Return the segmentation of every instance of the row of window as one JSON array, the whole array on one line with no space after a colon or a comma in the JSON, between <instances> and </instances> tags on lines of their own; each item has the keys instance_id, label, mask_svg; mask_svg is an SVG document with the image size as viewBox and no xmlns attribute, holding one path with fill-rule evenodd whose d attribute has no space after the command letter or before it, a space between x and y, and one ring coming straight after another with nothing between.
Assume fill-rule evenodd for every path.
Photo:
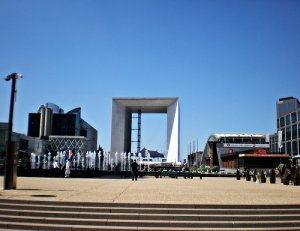
<instances>
[{"instance_id":1,"label":"row of window","mask_svg":"<svg viewBox=\"0 0 300 231\"><path fill-rule=\"evenodd\" d=\"M300 121L300 111L296 112L294 112L285 116L281 117L278 119L277 120L277 128L288 126L288 125L293 124Z\"/></svg>"},{"instance_id":2,"label":"row of window","mask_svg":"<svg viewBox=\"0 0 300 231\"><path fill-rule=\"evenodd\" d=\"M300 149L300 141L298 140L293 140L295 141L283 142L282 145L281 152L284 153L286 153L292 155L292 156L299 155ZM277 143L274 143L270 144L270 151L273 152L277 152L278 150L278 145Z\"/></svg>"},{"instance_id":3,"label":"row of window","mask_svg":"<svg viewBox=\"0 0 300 231\"><path fill-rule=\"evenodd\" d=\"M220 143L246 143L253 144L251 143L260 144L265 144L266 142L265 138L229 138L223 137L225 138L220 138Z\"/></svg>"},{"instance_id":4,"label":"row of window","mask_svg":"<svg viewBox=\"0 0 300 231\"><path fill-rule=\"evenodd\" d=\"M299 125L295 124L291 126L286 126L288 127L284 128L281 129L282 133L282 141L288 141L296 139L298 139L300 134L300 123L297 124Z\"/></svg>"}]
</instances>

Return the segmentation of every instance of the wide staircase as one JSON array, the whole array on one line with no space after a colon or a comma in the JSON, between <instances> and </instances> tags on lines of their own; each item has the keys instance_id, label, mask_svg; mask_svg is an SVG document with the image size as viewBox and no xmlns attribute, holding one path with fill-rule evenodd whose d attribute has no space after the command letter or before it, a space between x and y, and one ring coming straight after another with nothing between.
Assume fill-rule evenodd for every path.
<instances>
[{"instance_id":1,"label":"wide staircase","mask_svg":"<svg viewBox=\"0 0 300 231\"><path fill-rule=\"evenodd\" d=\"M300 205L192 205L170 204L142 204L120 203L95 203L73 202L45 201L32 201L18 200L0 199L0 230L7 230L11 229L18 230L93 230L183 230L290 230L300 230Z\"/></svg>"}]
</instances>

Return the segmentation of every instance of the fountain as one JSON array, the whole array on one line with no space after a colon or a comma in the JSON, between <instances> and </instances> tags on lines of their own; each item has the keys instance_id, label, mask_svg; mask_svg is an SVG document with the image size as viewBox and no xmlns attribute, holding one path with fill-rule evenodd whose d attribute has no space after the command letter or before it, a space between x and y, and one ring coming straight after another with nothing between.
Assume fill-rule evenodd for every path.
<instances>
[{"instance_id":1,"label":"fountain","mask_svg":"<svg viewBox=\"0 0 300 231\"><path fill-rule=\"evenodd\" d=\"M47 169L51 169L51 155L52 155L50 151L48 154L48 159L47 164L48 162Z\"/></svg>"},{"instance_id":2,"label":"fountain","mask_svg":"<svg viewBox=\"0 0 300 231\"><path fill-rule=\"evenodd\" d=\"M35 153L31 153L31 160L30 158L31 162L31 169L35 169L36 167L36 154Z\"/></svg>"},{"instance_id":3,"label":"fountain","mask_svg":"<svg viewBox=\"0 0 300 231\"><path fill-rule=\"evenodd\" d=\"M140 169L141 171L141 163L142 159L142 155L139 151L138 156L139 171Z\"/></svg>"},{"instance_id":4,"label":"fountain","mask_svg":"<svg viewBox=\"0 0 300 231\"><path fill-rule=\"evenodd\" d=\"M129 151L127 158L127 170L129 171L130 170L131 162L131 154ZM133 154L134 154L134 153L133 152Z\"/></svg>"},{"instance_id":5,"label":"fountain","mask_svg":"<svg viewBox=\"0 0 300 231\"><path fill-rule=\"evenodd\" d=\"M81 157L81 153L79 152L77 152L77 157L76 155L77 161L77 168L79 168L80 166L81 161L80 163Z\"/></svg>"}]
</instances>

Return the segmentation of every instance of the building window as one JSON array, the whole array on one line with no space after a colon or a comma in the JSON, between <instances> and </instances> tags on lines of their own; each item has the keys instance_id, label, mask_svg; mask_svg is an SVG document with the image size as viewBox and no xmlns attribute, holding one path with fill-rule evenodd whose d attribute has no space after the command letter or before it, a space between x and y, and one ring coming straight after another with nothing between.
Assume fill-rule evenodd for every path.
<instances>
[{"instance_id":1,"label":"building window","mask_svg":"<svg viewBox=\"0 0 300 231\"><path fill-rule=\"evenodd\" d=\"M293 125L292 128L292 139L297 139L297 125Z\"/></svg>"},{"instance_id":2,"label":"building window","mask_svg":"<svg viewBox=\"0 0 300 231\"><path fill-rule=\"evenodd\" d=\"M292 122L293 123L297 122L297 114L298 113L294 112L291 114Z\"/></svg>"},{"instance_id":3,"label":"building window","mask_svg":"<svg viewBox=\"0 0 300 231\"><path fill-rule=\"evenodd\" d=\"M300 122L300 111L298 111L298 122Z\"/></svg>"},{"instance_id":4,"label":"building window","mask_svg":"<svg viewBox=\"0 0 300 231\"><path fill-rule=\"evenodd\" d=\"M284 127L285 125L284 117L281 117L280 120L280 127ZM299 114L299 113L298 112L298 114Z\"/></svg>"},{"instance_id":5,"label":"building window","mask_svg":"<svg viewBox=\"0 0 300 231\"><path fill-rule=\"evenodd\" d=\"M287 142L286 144L287 148L287 152L290 156L292 154L291 151L291 142Z\"/></svg>"},{"instance_id":6,"label":"building window","mask_svg":"<svg viewBox=\"0 0 300 231\"><path fill-rule=\"evenodd\" d=\"M292 145L293 143L293 155L297 155L298 153L298 146L297 141L293 141Z\"/></svg>"},{"instance_id":7,"label":"building window","mask_svg":"<svg viewBox=\"0 0 300 231\"><path fill-rule=\"evenodd\" d=\"M292 140L291 139L291 127L289 126L287 127L286 128L286 141Z\"/></svg>"},{"instance_id":8,"label":"building window","mask_svg":"<svg viewBox=\"0 0 300 231\"><path fill-rule=\"evenodd\" d=\"M286 115L286 125L289 125L290 123L290 115L288 115L290 114Z\"/></svg>"},{"instance_id":9,"label":"building window","mask_svg":"<svg viewBox=\"0 0 300 231\"><path fill-rule=\"evenodd\" d=\"M282 141L283 141L287 140L285 138L285 129L283 127L282 132Z\"/></svg>"}]
</instances>

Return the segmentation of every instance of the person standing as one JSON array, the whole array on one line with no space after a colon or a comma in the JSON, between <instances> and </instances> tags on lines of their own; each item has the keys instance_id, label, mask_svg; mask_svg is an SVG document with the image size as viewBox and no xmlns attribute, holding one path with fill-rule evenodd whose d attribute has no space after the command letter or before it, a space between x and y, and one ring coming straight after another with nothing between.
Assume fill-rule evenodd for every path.
<instances>
[{"instance_id":1,"label":"person standing","mask_svg":"<svg viewBox=\"0 0 300 231\"><path fill-rule=\"evenodd\" d=\"M138 165L136 161L137 160L134 160L131 165L132 177L132 181L135 181L133 180L137 181L138 173Z\"/></svg>"}]
</instances>

